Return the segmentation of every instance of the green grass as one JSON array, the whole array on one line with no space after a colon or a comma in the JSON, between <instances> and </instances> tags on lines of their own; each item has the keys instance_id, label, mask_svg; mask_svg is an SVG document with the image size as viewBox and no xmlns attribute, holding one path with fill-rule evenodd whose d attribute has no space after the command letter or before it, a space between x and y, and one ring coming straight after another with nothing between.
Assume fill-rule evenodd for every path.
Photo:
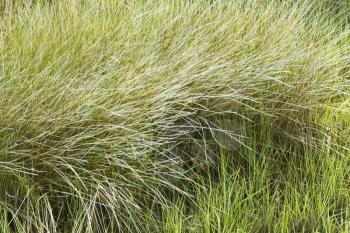
<instances>
[{"instance_id":1,"label":"green grass","mask_svg":"<svg viewBox=\"0 0 350 233\"><path fill-rule=\"evenodd\" d=\"M100 0L23 1L4 0L0 5L0 232L298 232L348 232L350 224L349 150L350 48L349 7L346 1L277 1L272 0L202 1L136 1Z\"/></svg>"},{"instance_id":2,"label":"green grass","mask_svg":"<svg viewBox=\"0 0 350 233\"><path fill-rule=\"evenodd\" d=\"M242 161L238 163L232 164L232 154L221 152L218 182L210 182L210 177L203 178L203 186L195 190L195 205L186 206L183 200L165 211L166 218L160 223L163 228L158 232L348 232L350 228L349 189L349 148L345 149L338 148L338 152L343 151L341 155L331 153L310 151L302 154L296 154L292 157L288 156L281 151L277 153L272 150L272 145L266 142L260 150L245 150L241 151ZM256 148L256 142L252 142L252 147Z\"/></svg>"}]
</instances>

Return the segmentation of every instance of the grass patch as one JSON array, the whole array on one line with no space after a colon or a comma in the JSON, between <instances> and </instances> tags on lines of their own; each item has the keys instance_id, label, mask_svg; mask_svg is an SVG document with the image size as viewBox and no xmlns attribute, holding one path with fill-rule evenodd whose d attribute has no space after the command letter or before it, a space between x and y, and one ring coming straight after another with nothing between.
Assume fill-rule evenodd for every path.
<instances>
[{"instance_id":1,"label":"grass patch","mask_svg":"<svg viewBox=\"0 0 350 233\"><path fill-rule=\"evenodd\" d=\"M350 35L346 1L263 1L119 1L109 0L15 1L5 0L0 7L0 204L0 224L2 232L180 232L184 231L207 232L293 231L298 232L345 232L348 228L348 170L349 143L348 139Z\"/></svg>"}]
</instances>

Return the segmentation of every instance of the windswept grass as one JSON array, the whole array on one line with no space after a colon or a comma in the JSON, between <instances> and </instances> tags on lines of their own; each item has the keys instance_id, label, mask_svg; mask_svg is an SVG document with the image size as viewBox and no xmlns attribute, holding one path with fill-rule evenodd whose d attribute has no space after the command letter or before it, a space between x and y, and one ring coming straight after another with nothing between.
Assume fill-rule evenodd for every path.
<instances>
[{"instance_id":1,"label":"windswept grass","mask_svg":"<svg viewBox=\"0 0 350 233\"><path fill-rule=\"evenodd\" d=\"M343 102L349 98L350 32L343 8L338 7L336 11L320 10L329 8L314 1L212 1L120 1L112 0L6 1L1 5L0 36L0 198L0 224L2 232L136 232L152 231L180 232L186 229L199 232L300 231L319 231L330 232L348 228L347 191L349 144L333 124L325 120L328 113L337 110L346 115L349 106ZM318 154L320 163L313 164ZM325 173L323 180L318 173ZM239 163L244 158L248 163Z\"/></svg>"}]
</instances>

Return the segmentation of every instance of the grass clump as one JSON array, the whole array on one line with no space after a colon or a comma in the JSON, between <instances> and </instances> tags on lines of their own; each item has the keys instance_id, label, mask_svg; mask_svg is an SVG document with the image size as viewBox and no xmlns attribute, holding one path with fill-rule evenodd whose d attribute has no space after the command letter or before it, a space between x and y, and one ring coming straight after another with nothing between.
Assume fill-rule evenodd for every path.
<instances>
[{"instance_id":1,"label":"grass clump","mask_svg":"<svg viewBox=\"0 0 350 233\"><path fill-rule=\"evenodd\" d=\"M220 146L234 154L243 148L261 153L263 139L256 150L249 143L251 135L241 133L240 128L270 139L270 147L278 151L290 151L284 154L287 158L298 152L303 157L309 157L307 150L320 151L324 146L324 127L333 131L333 126L323 121L325 110L337 108L349 95L349 31L345 20L338 24L332 12L312 10L320 7L317 2L304 2L248 1L131 1L127 2L110 0L84 1L57 1L7 1L2 6L0 30L0 201L2 208L0 224L4 232L88 232L145 231L146 223L156 221L172 203L172 196L183 198L186 203L177 202L181 208L196 196L197 190L208 168L223 184L232 186L231 192L221 191L208 196L212 208L222 194L230 207L236 204L230 199L236 195L254 194L265 186L265 182L255 191L249 191L250 183L243 183L243 189L233 190L237 183L218 175L220 160L214 151ZM170 228L175 220L179 231L185 222L176 211L166 227ZM208 221L216 221L213 212L209 209ZM225 232L233 229L219 228L220 224L214 230ZM247 231L257 228L252 225L247 225ZM275 227L267 222L267 230ZM344 154L331 145L332 150ZM208 161L203 167L199 161Z\"/></svg>"}]
</instances>

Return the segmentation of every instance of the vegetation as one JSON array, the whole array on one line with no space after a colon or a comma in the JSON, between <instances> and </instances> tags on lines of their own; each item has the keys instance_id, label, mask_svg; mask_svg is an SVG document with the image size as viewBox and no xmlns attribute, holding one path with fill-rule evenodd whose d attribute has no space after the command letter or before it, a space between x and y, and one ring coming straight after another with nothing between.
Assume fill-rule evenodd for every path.
<instances>
[{"instance_id":1,"label":"vegetation","mask_svg":"<svg viewBox=\"0 0 350 233\"><path fill-rule=\"evenodd\" d=\"M0 232L290 232L348 232L350 228L350 191L350 130L350 40L349 7L346 1L280 1L276 0L196 1L137 1L99 0L23 1L4 0L0 7Z\"/></svg>"}]
</instances>

